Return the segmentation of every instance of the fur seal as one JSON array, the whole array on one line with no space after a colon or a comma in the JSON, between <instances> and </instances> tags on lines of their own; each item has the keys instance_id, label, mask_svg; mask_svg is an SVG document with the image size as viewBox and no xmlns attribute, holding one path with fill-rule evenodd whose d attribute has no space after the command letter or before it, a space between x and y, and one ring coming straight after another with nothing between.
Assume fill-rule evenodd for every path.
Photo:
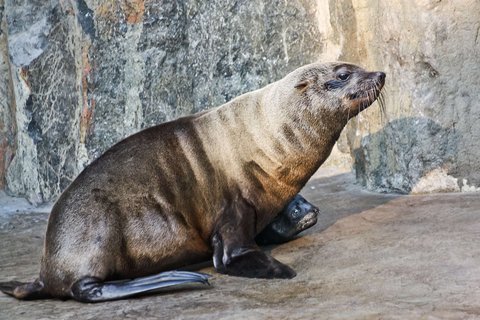
<instances>
[{"instance_id":1,"label":"fur seal","mask_svg":"<svg viewBox=\"0 0 480 320\"><path fill-rule=\"evenodd\" d=\"M260 245L264 245L279 244L287 242L293 239L298 234L314 225L317 221L317 217L319 213L319 209L310 203L300 195L298 193L291 202L275 217L273 221L268 224L255 238L256 243Z\"/></svg>"},{"instance_id":2,"label":"fur seal","mask_svg":"<svg viewBox=\"0 0 480 320\"><path fill-rule=\"evenodd\" d=\"M272 226L263 237L267 243L273 234L281 234L273 242L288 240L297 230L298 221L288 205L312 175L327 158L347 121L374 102L384 85L384 72L368 72L354 65L339 62L312 64L297 69L282 79L263 88L240 96L217 108L146 129L119 142L85 168L63 193L53 207L48 223L39 278L32 283L8 282L0 284L1 291L20 299L52 297L90 302L112 300L154 291L169 285L188 282L207 283L207 275L183 271L160 272L177 268L200 261L212 256L215 269L219 272L237 276L269 278L291 278L296 275L293 270L260 250L254 238L272 222ZM281 218L275 222L278 212L291 216L291 222ZM299 206L303 213L313 211L311 207Z\"/></svg>"}]
</instances>

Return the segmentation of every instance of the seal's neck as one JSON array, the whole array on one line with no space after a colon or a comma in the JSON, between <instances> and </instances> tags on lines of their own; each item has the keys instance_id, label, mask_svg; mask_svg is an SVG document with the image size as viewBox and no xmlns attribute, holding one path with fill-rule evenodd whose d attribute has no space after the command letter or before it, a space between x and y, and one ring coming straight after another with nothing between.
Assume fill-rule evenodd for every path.
<instances>
[{"instance_id":1,"label":"seal's neck","mask_svg":"<svg viewBox=\"0 0 480 320\"><path fill-rule=\"evenodd\" d=\"M263 98L269 101L263 101L257 108L259 114L266 113L270 115L268 126L264 126L262 134L264 141L260 146L266 146L265 151L269 156L270 165L264 165L272 170L268 173L278 181L290 186L294 193L299 191L320 166L328 157L348 120L346 116L320 105L313 108L298 99L289 100L289 96L284 96L277 91L270 95L265 93ZM269 146L273 146L274 152L268 153ZM258 121L263 121L259 117Z\"/></svg>"},{"instance_id":2,"label":"seal's neck","mask_svg":"<svg viewBox=\"0 0 480 320\"><path fill-rule=\"evenodd\" d=\"M282 124L276 135L277 141L282 141L283 151L279 156L282 160L282 168L277 171L277 178L285 181L300 190L308 180L324 162L327 159L340 135L343 125L339 125L339 119L330 119L325 115L315 121L309 121L309 119L295 119Z\"/></svg>"},{"instance_id":3,"label":"seal's neck","mask_svg":"<svg viewBox=\"0 0 480 320\"><path fill-rule=\"evenodd\" d=\"M267 204L271 211L280 210L287 200L297 193L329 155L343 127L343 123L339 124L339 120L317 115L299 108L297 112L283 109L275 100L264 101L269 98L264 89L241 96L222 106L197 118L195 128L202 139L207 156L217 169L244 192L246 198L253 199L254 202Z\"/></svg>"}]
</instances>

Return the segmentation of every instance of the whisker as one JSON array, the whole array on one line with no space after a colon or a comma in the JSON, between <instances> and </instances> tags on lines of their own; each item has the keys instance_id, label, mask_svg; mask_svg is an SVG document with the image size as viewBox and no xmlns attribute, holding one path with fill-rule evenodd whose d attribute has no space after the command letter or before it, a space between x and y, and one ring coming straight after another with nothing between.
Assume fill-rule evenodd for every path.
<instances>
[{"instance_id":1,"label":"whisker","mask_svg":"<svg viewBox=\"0 0 480 320\"><path fill-rule=\"evenodd\" d=\"M377 99L380 109L380 114L382 123L384 124L388 123L389 119L386 108L385 95L385 89L383 89L380 93Z\"/></svg>"}]
</instances>

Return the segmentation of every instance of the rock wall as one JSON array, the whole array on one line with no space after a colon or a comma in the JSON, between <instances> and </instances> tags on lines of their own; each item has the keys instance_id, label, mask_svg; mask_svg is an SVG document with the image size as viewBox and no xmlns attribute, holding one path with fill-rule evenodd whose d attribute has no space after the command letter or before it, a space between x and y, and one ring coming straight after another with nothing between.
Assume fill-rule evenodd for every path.
<instances>
[{"instance_id":1,"label":"rock wall","mask_svg":"<svg viewBox=\"0 0 480 320\"><path fill-rule=\"evenodd\" d=\"M26 196L31 202L38 203L52 199L67 186L83 167L117 141L143 128L184 115L219 105L242 93L258 88L281 77L298 66L315 61L321 49L314 11L307 1L237 1L233 0L217 1L184 0L154 1L131 0L115 1L81 0L39 1L6 0L1 7L2 23L0 67L11 72L1 72L0 90L9 92L10 96L2 96L2 125L0 129L0 154L4 160L0 166L9 194ZM12 135L12 147L7 149Z\"/></svg>"},{"instance_id":2,"label":"rock wall","mask_svg":"<svg viewBox=\"0 0 480 320\"><path fill-rule=\"evenodd\" d=\"M450 2L434 0L398 0L386 2L367 0L294 0L290 1L242 0L207 1L197 0L127 0L117 1L95 0L0 0L0 187L15 195L24 196L34 203L54 199L88 163L117 141L143 128L184 115L219 105L240 94L260 87L281 77L298 66L319 60L344 60L387 72L386 115L374 106L349 123L327 164L355 169L360 182L371 190L393 192L473 191L480 187L480 141L478 93L480 89L480 2L473 0Z\"/></svg>"},{"instance_id":3,"label":"rock wall","mask_svg":"<svg viewBox=\"0 0 480 320\"><path fill-rule=\"evenodd\" d=\"M13 102L12 97L12 90L10 78L10 71L7 50L6 19L4 19L5 13L4 1L0 0L0 189L5 188L5 174L9 160L13 157L15 140L15 127L14 122L12 119L12 107Z\"/></svg>"},{"instance_id":4,"label":"rock wall","mask_svg":"<svg viewBox=\"0 0 480 320\"><path fill-rule=\"evenodd\" d=\"M430 0L402 1L365 1L330 1L331 47L336 45L341 49L331 58L353 61L374 69L384 69L387 73L386 99L387 113L383 119L377 108L372 108L350 123L343 138L352 153L358 180L370 189L389 192L414 193L446 191L476 191L480 185L480 128L478 124L480 120L480 38L480 2L475 0L465 1L446 1Z\"/></svg>"}]
</instances>

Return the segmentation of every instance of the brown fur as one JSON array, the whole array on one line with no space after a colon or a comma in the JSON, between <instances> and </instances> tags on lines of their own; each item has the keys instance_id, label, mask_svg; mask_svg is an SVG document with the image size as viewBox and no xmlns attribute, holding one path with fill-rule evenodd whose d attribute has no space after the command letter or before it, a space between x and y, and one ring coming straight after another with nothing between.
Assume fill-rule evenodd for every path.
<instances>
[{"instance_id":1,"label":"brown fur","mask_svg":"<svg viewBox=\"0 0 480 320\"><path fill-rule=\"evenodd\" d=\"M348 119L373 102L379 93L371 94L365 102L349 100L346 96L351 90L369 90L372 85L362 84L372 75L357 67L340 63L309 65L296 70L282 79L259 90L247 93L217 108L150 128L131 136L115 145L85 169L60 197L53 208L49 221L39 280L45 286L44 293L62 298L69 296L72 284L83 277L94 277L102 280L138 277L196 262L212 255L212 235L218 234L224 248L231 248L232 256L217 258L216 265L235 256L235 245L250 244L250 239L262 230L300 189L326 159ZM352 83L344 88L329 91L325 89L325 81L336 78L336 68L344 67L352 72Z\"/></svg>"}]
</instances>

